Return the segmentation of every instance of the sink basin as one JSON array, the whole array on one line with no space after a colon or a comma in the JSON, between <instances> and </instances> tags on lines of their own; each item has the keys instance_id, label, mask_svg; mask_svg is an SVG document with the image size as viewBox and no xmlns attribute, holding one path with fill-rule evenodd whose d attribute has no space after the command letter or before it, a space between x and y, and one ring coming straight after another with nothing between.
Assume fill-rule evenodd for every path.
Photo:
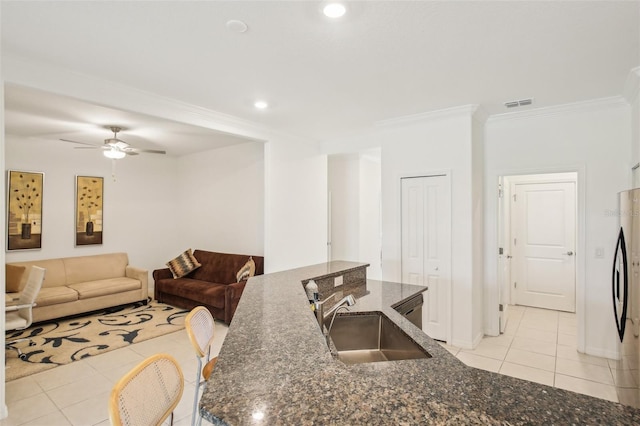
<instances>
[{"instance_id":1,"label":"sink basin","mask_svg":"<svg viewBox=\"0 0 640 426\"><path fill-rule=\"evenodd\" d=\"M381 312L368 312L353 314L340 314L336 316L331 330L330 335L338 354L338 358L346 364L352 364L413 359L429 358L432 356L415 342L386 316Z\"/></svg>"}]
</instances>

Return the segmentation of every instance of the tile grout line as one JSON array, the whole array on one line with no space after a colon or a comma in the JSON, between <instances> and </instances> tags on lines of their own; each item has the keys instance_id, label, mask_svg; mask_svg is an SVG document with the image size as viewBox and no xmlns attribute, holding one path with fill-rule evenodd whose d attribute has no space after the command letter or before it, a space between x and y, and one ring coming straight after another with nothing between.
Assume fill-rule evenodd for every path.
<instances>
[{"instance_id":1,"label":"tile grout line","mask_svg":"<svg viewBox=\"0 0 640 426\"><path fill-rule=\"evenodd\" d=\"M514 334L510 342L506 353L503 361L501 364L499 372L501 371L503 366L504 366L504 362L506 362L506 358L508 355L510 351L516 336L521 323L521 319L523 318L520 318L520 321L519 321Z\"/></svg>"},{"instance_id":2,"label":"tile grout line","mask_svg":"<svg viewBox=\"0 0 640 426\"><path fill-rule=\"evenodd\" d=\"M560 322L558 317L558 321L556 331L557 331L556 336L556 341L554 355L554 368L553 383L553 387L557 389L556 382L557 375L558 359L558 348L559 334Z\"/></svg>"}]
</instances>

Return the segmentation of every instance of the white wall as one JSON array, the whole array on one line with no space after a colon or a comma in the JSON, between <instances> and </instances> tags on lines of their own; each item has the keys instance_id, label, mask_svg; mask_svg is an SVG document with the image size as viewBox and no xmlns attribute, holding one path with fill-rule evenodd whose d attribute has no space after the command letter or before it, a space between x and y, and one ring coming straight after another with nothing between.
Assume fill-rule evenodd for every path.
<instances>
[{"instance_id":1,"label":"white wall","mask_svg":"<svg viewBox=\"0 0 640 426\"><path fill-rule=\"evenodd\" d=\"M367 276L371 279L382 279L381 238L381 171L380 150L375 150L375 156L371 157L368 153L360 156L360 178L359 217L359 261L369 263L367 270Z\"/></svg>"},{"instance_id":2,"label":"white wall","mask_svg":"<svg viewBox=\"0 0 640 426\"><path fill-rule=\"evenodd\" d=\"M278 135L270 135L265 151L265 272L274 272L327 261L327 156L320 154L319 146L300 139Z\"/></svg>"},{"instance_id":3,"label":"white wall","mask_svg":"<svg viewBox=\"0 0 640 426\"><path fill-rule=\"evenodd\" d=\"M617 193L631 186L631 176L629 160L631 154L630 107L621 100L607 100L569 107L546 109L539 114L531 113L511 116L514 118L495 117L487 122L485 137L485 292L488 316L497 306L497 229L497 183L499 175L527 174L546 172L578 171L578 221L584 232L583 238L578 240L577 253L583 257L578 262L578 298L578 319L584 318L583 326L579 325L578 332L586 353L601 356L615 356L616 335L611 304L610 285L611 264L619 219L606 213L617 208ZM595 258L595 247L604 247L605 256L601 259ZM580 312L581 297L584 304L584 310ZM487 318L487 329L492 325Z\"/></svg>"},{"instance_id":4,"label":"white wall","mask_svg":"<svg viewBox=\"0 0 640 426\"><path fill-rule=\"evenodd\" d=\"M471 167L471 195L472 209L471 213L472 231L472 266L473 270L472 281L472 301L471 305L472 313L472 324L471 336L476 339L484 335L484 311L483 307L484 293L483 287L484 279L484 183L484 132L485 120L477 115L472 116ZM474 345L480 342L474 341Z\"/></svg>"},{"instance_id":5,"label":"white wall","mask_svg":"<svg viewBox=\"0 0 640 426\"><path fill-rule=\"evenodd\" d=\"M400 123L382 130L382 183L383 279L391 281L401 281L401 244L400 177L404 175L416 175L447 170L451 175L451 198L452 226L451 247L452 251L451 274L452 300L451 312L452 328L451 343L463 347L472 347L482 338L482 283L477 277L483 273L473 269L479 266L473 251L482 231L473 228L477 225L477 218L483 218L480 212L482 204L474 192L479 190L473 179L479 176L471 170L478 162L482 146L474 147L472 117L473 109L462 108L459 113L433 117L418 123Z\"/></svg>"},{"instance_id":6,"label":"white wall","mask_svg":"<svg viewBox=\"0 0 640 426\"><path fill-rule=\"evenodd\" d=\"M375 149L360 153L329 156L328 169L329 190L332 197L331 204L332 260L347 260L368 263L367 276L371 279L381 279L382 275L381 264L381 210L380 201L381 178L380 149Z\"/></svg>"},{"instance_id":7,"label":"white wall","mask_svg":"<svg viewBox=\"0 0 640 426\"><path fill-rule=\"evenodd\" d=\"M166 249L166 259L172 258L169 250L177 251L174 256L188 247L212 251L259 255L264 255L264 142L248 142L237 145L181 157L177 161L177 182L174 203L177 213L177 220L172 230L176 232L174 245Z\"/></svg>"},{"instance_id":8,"label":"white wall","mask_svg":"<svg viewBox=\"0 0 640 426\"><path fill-rule=\"evenodd\" d=\"M328 157L328 189L331 196L331 260L338 260L357 261L360 257L360 158L356 153L349 155L333 155Z\"/></svg>"},{"instance_id":9,"label":"white wall","mask_svg":"<svg viewBox=\"0 0 640 426\"><path fill-rule=\"evenodd\" d=\"M130 264L150 270L163 266L166 256L181 248L175 244L177 206L172 200L178 190L175 157L144 155L117 160L115 169L116 181L112 180L112 162L104 157L99 150L76 150L69 144L48 140L26 139L7 135L5 147L5 169L44 172L42 249L13 251L6 254L7 262L37 259L87 255L111 252L128 252ZM75 247L75 175L103 176L104 183L103 244Z\"/></svg>"}]
</instances>

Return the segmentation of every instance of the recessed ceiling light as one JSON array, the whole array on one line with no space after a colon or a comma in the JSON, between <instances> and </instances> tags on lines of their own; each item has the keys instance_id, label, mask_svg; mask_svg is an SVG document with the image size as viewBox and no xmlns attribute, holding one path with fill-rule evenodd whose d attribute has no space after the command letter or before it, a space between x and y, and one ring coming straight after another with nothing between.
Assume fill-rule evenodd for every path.
<instances>
[{"instance_id":1,"label":"recessed ceiling light","mask_svg":"<svg viewBox=\"0 0 640 426\"><path fill-rule=\"evenodd\" d=\"M264 101L256 101L254 104L255 107L259 109L265 109L268 107L268 103Z\"/></svg>"},{"instance_id":2,"label":"recessed ceiling light","mask_svg":"<svg viewBox=\"0 0 640 426\"><path fill-rule=\"evenodd\" d=\"M226 24L227 28L231 31L239 33L243 33L247 31L248 27L247 24L242 21L238 20L228 20Z\"/></svg>"},{"instance_id":3,"label":"recessed ceiling light","mask_svg":"<svg viewBox=\"0 0 640 426\"><path fill-rule=\"evenodd\" d=\"M323 12L327 17L334 18L338 18L342 16L346 13L346 8L344 4L337 2L331 2L326 4L323 8Z\"/></svg>"}]
</instances>

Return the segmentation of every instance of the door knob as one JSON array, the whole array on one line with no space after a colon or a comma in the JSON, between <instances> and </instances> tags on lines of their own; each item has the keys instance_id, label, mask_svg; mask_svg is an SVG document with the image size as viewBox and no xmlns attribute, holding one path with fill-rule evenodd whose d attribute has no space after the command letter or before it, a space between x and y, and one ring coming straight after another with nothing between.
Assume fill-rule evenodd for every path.
<instances>
[{"instance_id":1,"label":"door knob","mask_svg":"<svg viewBox=\"0 0 640 426\"><path fill-rule=\"evenodd\" d=\"M569 252L565 253L566 255L571 256L575 253L572 251L567 251Z\"/></svg>"}]
</instances>

